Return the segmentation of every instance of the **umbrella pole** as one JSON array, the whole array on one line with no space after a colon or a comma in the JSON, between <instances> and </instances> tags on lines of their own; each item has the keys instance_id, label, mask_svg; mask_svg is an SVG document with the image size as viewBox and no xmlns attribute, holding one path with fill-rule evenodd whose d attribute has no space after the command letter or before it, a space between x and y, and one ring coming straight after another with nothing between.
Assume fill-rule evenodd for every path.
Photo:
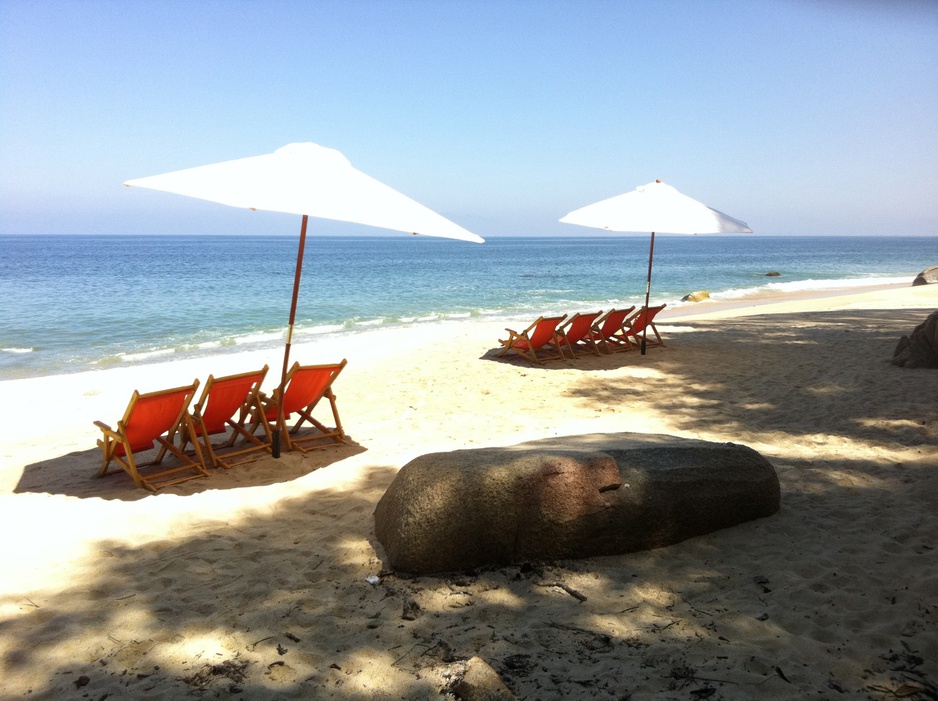
<instances>
[{"instance_id":1,"label":"umbrella pole","mask_svg":"<svg viewBox=\"0 0 938 701\"><path fill-rule=\"evenodd\" d=\"M279 458L281 450L281 428L285 423L283 401L292 340L304 252L308 220L308 215L303 215L297 258L293 291L284 353L284 357L278 395L278 408L277 425L272 432L272 457Z\"/></svg>"},{"instance_id":2,"label":"umbrella pole","mask_svg":"<svg viewBox=\"0 0 938 701\"><path fill-rule=\"evenodd\" d=\"M646 322L643 330L643 334L641 344L641 354L646 355L647 323L648 309L650 302L650 293L654 248L655 232L651 231L651 238L646 288L645 309L645 316Z\"/></svg>"}]
</instances>

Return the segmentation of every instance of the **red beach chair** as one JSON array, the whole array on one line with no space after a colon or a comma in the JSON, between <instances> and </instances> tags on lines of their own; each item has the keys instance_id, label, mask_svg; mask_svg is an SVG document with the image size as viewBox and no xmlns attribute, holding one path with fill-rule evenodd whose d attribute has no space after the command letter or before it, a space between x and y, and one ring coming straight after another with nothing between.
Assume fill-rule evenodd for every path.
<instances>
[{"instance_id":1,"label":"red beach chair","mask_svg":"<svg viewBox=\"0 0 938 701\"><path fill-rule=\"evenodd\" d=\"M498 340L504 347L497 356L502 358L510 349L532 362L540 364L545 360L553 360L562 359L563 355L556 327L564 320L563 316L556 317L540 317L526 329L519 333L507 328L510 337L506 340Z\"/></svg>"},{"instance_id":2,"label":"red beach chair","mask_svg":"<svg viewBox=\"0 0 938 701\"><path fill-rule=\"evenodd\" d=\"M569 350L573 358L577 357L575 349L586 350L599 355L600 353L592 326L602 310L596 312L586 313L576 313L561 323L558 329L558 334Z\"/></svg>"},{"instance_id":3,"label":"red beach chair","mask_svg":"<svg viewBox=\"0 0 938 701\"><path fill-rule=\"evenodd\" d=\"M592 331L598 347L605 349L609 353L629 350L633 347L624 333L624 327L626 319L635 308L634 305L626 309L611 309L596 320L592 327Z\"/></svg>"},{"instance_id":4,"label":"red beach chair","mask_svg":"<svg viewBox=\"0 0 938 701\"><path fill-rule=\"evenodd\" d=\"M307 452L307 447L301 443L310 443L309 449L325 447L334 443L345 444L345 436L337 409L336 398L331 388L333 383L348 361L344 359L337 364L301 366L297 361L288 372L283 399L283 420L280 424L281 436L284 448ZM269 398L261 394L267 421L276 425L279 421L279 387ZM323 398L328 398L335 426L331 429L313 417L312 413ZM311 424L317 431L305 436L298 436L298 431L305 422ZM294 412L300 416L291 429L287 429L286 422Z\"/></svg>"},{"instance_id":5,"label":"red beach chair","mask_svg":"<svg viewBox=\"0 0 938 701\"><path fill-rule=\"evenodd\" d=\"M192 385L144 394L134 391L124 416L114 429L100 421L93 422L104 434L96 443L102 449L103 461L98 476L105 476L111 461L115 462L132 477L136 486L155 491L163 487L181 483L189 480L209 476L204 468L200 447L196 444L196 462L174 444L177 434L186 435L193 429L188 409L199 383L197 378ZM142 475L141 468L160 465L168 451L183 464L171 468ZM156 445L160 446L156 456L148 461L138 462L139 454L154 449Z\"/></svg>"},{"instance_id":6,"label":"red beach chair","mask_svg":"<svg viewBox=\"0 0 938 701\"><path fill-rule=\"evenodd\" d=\"M644 335L646 338L646 347L651 346L663 346L665 345L653 321L657 314L665 308L666 304L646 308L644 307L627 319L624 330L626 339L632 343L636 347L641 347L642 339ZM647 339L646 327L654 334L655 340Z\"/></svg>"},{"instance_id":7,"label":"red beach chair","mask_svg":"<svg viewBox=\"0 0 938 701\"><path fill-rule=\"evenodd\" d=\"M271 434L268 422L260 419L265 415L260 396L260 387L268 371L267 364L261 370L217 378L210 375L192 412L194 432L186 435L183 447L189 442L198 443L214 466L230 469L236 465L251 461L271 452ZM259 436L249 429L250 425L263 428L263 434ZM225 439L216 445L212 443L211 436L223 435ZM240 438L241 444L236 446Z\"/></svg>"}]
</instances>

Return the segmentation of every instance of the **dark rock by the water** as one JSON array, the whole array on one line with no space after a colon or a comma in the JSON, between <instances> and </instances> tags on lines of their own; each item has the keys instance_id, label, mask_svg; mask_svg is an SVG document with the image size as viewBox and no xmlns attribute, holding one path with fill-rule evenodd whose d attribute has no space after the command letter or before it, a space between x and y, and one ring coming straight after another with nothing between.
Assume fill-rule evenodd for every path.
<instances>
[{"instance_id":1,"label":"dark rock by the water","mask_svg":"<svg viewBox=\"0 0 938 701\"><path fill-rule=\"evenodd\" d=\"M705 290L699 290L701 291L696 291L684 296L681 301L699 302L710 298L709 291Z\"/></svg>"},{"instance_id":2,"label":"dark rock by the water","mask_svg":"<svg viewBox=\"0 0 938 701\"><path fill-rule=\"evenodd\" d=\"M777 277L781 275L781 273L776 271L772 271L765 274L766 277Z\"/></svg>"},{"instance_id":3,"label":"dark rock by the water","mask_svg":"<svg viewBox=\"0 0 938 701\"><path fill-rule=\"evenodd\" d=\"M376 537L386 550L389 565L400 571L419 574L461 571L513 563L618 554L660 547L776 513L780 503L780 487L774 468L761 454L745 446L656 435L623 433L582 435L548 439L500 448L487 448L422 455L403 467L379 502L375 512Z\"/></svg>"},{"instance_id":4,"label":"dark rock by the water","mask_svg":"<svg viewBox=\"0 0 938 701\"><path fill-rule=\"evenodd\" d=\"M938 368L938 311L931 313L924 322L915 327L910 336L902 336L896 348L891 362L895 365L907 368Z\"/></svg>"},{"instance_id":5,"label":"dark rock by the water","mask_svg":"<svg viewBox=\"0 0 938 701\"><path fill-rule=\"evenodd\" d=\"M914 286L929 284L938 284L938 266L932 266L925 269L917 275L912 284Z\"/></svg>"}]
</instances>

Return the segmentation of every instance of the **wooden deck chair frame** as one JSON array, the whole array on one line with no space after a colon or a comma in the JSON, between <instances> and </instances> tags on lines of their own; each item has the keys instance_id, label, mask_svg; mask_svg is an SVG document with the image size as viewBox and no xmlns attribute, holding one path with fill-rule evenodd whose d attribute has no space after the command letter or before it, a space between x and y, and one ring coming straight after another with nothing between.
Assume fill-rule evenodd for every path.
<instances>
[{"instance_id":1,"label":"wooden deck chair frame","mask_svg":"<svg viewBox=\"0 0 938 701\"><path fill-rule=\"evenodd\" d=\"M283 418L280 426L283 449L303 452L336 444L346 444L345 436L337 408L336 397L332 389L333 384L347 363L345 358L340 363L302 366L296 361L287 374L284 395L285 400ZM262 394L267 421L276 424L279 420L279 387L269 398ZM328 400L335 426L331 429L314 417L313 412L323 398ZM294 382L296 378L305 373L311 373L315 379L313 391L300 396ZM311 424L318 432L303 436L297 434L305 423ZM294 412L300 417L291 428L287 428L287 421Z\"/></svg>"},{"instance_id":2,"label":"wooden deck chair frame","mask_svg":"<svg viewBox=\"0 0 938 701\"><path fill-rule=\"evenodd\" d=\"M255 460L271 452L272 435L268 422L262 419L264 411L259 390L270 367L266 365L260 370L216 378L212 374L208 377L200 397L193 407L192 416L193 431L184 438L183 448L189 443L198 444L207 458L206 462L226 469ZM224 441L213 443L212 436L224 435ZM257 427L262 428L262 435L257 435Z\"/></svg>"},{"instance_id":3,"label":"wooden deck chair frame","mask_svg":"<svg viewBox=\"0 0 938 701\"><path fill-rule=\"evenodd\" d=\"M188 409L200 382L196 379L192 385L142 394L135 390L122 419L118 421L116 430L101 421L93 422L104 434L97 442L102 451L102 463L98 477L106 476L110 462L115 462L130 475L136 486L154 491L164 487L207 476L200 447L196 446L196 461L175 445L175 439L191 430L192 424ZM140 469L160 465L168 451L182 464L168 469L142 474ZM138 454L154 449L158 444L159 448L155 458L142 462L138 460Z\"/></svg>"},{"instance_id":4,"label":"wooden deck chair frame","mask_svg":"<svg viewBox=\"0 0 938 701\"><path fill-rule=\"evenodd\" d=\"M576 313L564 320L558 327L557 333L561 338L562 345L566 345L572 357L577 358L576 349L585 350L600 356L599 349L593 327L594 322L602 314L601 310L596 312L582 313Z\"/></svg>"},{"instance_id":5,"label":"wooden deck chair frame","mask_svg":"<svg viewBox=\"0 0 938 701\"><path fill-rule=\"evenodd\" d=\"M632 350L632 346L624 332L624 324L636 307L634 305L626 309L611 309L597 318L592 329L598 347L609 353Z\"/></svg>"},{"instance_id":6,"label":"wooden deck chair frame","mask_svg":"<svg viewBox=\"0 0 938 701\"><path fill-rule=\"evenodd\" d=\"M510 349L528 360L542 365L544 361L564 359L561 340L557 333L557 328L565 316L549 317L541 316L521 333L505 328L510 337L506 340L498 339L504 347L497 356L502 358ZM547 347L553 347L553 352Z\"/></svg>"},{"instance_id":7,"label":"wooden deck chair frame","mask_svg":"<svg viewBox=\"0 0 938 701\"><path fill-rule=\"evenodd\" d=\"M640 348L643 334L646 326L653 333L656 340L649 339L646 332L646 347L657 346L665 346L664 342L654 323L655 317L668 305L663 304L654 306L649 306L646 314L646 306L640 309L632 314L626 321L624 328L624 334L627 341L631 343L633 348Z\"/></svg>"}]
</instances>

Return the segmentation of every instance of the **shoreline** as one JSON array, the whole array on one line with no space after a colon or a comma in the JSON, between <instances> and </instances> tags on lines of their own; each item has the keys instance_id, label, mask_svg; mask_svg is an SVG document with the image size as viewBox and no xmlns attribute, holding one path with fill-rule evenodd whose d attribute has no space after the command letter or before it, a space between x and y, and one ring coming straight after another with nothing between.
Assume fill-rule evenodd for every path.
<instances>
[{"instance_id":1,"label":"shoreline","mask_svg":"<svg viewBox=\"0 0 938 701\"><path fill-rule=\"evenodd\" d=\"M727 682L718 692L725 699L806 697L835 684L855 696L938 678L937 542L938 372L898 369L888 363L897 341L938 307L938 285L893 287L819 296L792 295L734 306L708 302L675 310L659 320L666 347L538 366L492 357L505 324L458 320L415 329L377 329L353 344L339 340L294 346L292 357L307 362L350 361L334 388L350 445L316 453L264 459L154 494L135 489L122 472L98 480L95 418L114 425L135 388L146 392L270 364L265 390L279 379L281 352L258 351L73 374L3 381L5 438L0 454L0 527L10 534L0 550L0 695L44 698L113 697L173 699L193 689L187 682L208 663L248 663L240 685L251 698L301 697L338 698L446 697L438 692L456 666L429 653L442 640L458 659L479 655L497 669L518 697L592 697L576 680L584 676L636 699L660 698L675 681L673 666ZM387 574L373 531L373 507L399 468L418 454L512 444L543 437L624 431L747 444L774 464L782 486L782 509L777 515L654 551L544 565L541 576L510 568L468 575L456 585L446 578L405 578ZM888 655L906 649L923 661L900 681ZM588 597L583 603L543 583L561 581ZM571 629L594 631L601 646L591 651ZM400 618L408 600L424 612L413 621ZM506 661L539 659L523 676ZM223 692L228 679L221 676L203 687ZM89 677L89 687L76 690L78 675Z\"/></svg>"},{"instance_id":2,"label":"shoreline","mask_svg":"<svg viewBox=\"0 0 938 701\"><path fill-rule=\"evenodd\" d=\"M173 340L160 336L138 348L107 344L90 353L85 353L80 340L71 351L54 342L55 326L45 334L43 342L34 337L32 344L11 344L0 350L0 381L105 370L124 367L176 362L189 359L221 356L282 347L283 327L269 327L266 323L260 328L213 332L208 337L198 331L194 336L183 335ZM375 331L418 330L422 327L457 321L488 323L508 322L522 324L540 314L560 314L599 306L639 304L642 299L626 296L624 302L614 295L604 305L576 302L520 305L526 309L518 309L518 304L501 305L493 300L470 309L462 308L428 314L366 318L321 320L319 324L301 325L295 329L294 342L314 344L323 340L342 339L351 344ZM914 274L904 276L815 279L760 283L719 291L711 291L713 296L708 304L716 303L743 307L755 300L785 299L793 295L822 296L912 281ZM686 292L670 291L664 294L656 288L654 303L668 302L669 311L695 307L680 300ZM278 319L280 314L272 314L269 318ZM111 330L101 333L110 338ZM64 327L60 333L71 333Z\"/></svg>"},{"instance_id":3,"label":"shoreline","mask_svg":"<svg viewBox=\"0 0 938 701\"><path fill-rule=\"evenodd\" d=\"M726 315L734 317L767 314L790 313L794 311L826 311L851 308L881 309L896 305L902 308L927 308L935 306L935 295L933 290L928 290L928 285L913 286L907 283L893 283L864 286L834 287L822 290L759 293L743 298L722 301L710 300L680 307L672 311L667 309L662 311L661 319Z\"/></svg>"},{"instance_id":4,"label":"shoreline","mask_svg":"<svg viewBox=\"0 0 938 701\"><path fill-rule=\"evenodd\" d=\"M5 485L6 466L13 464L17 451L26 451L38 457L51 455L63 448L80 449L82 442L57 439L56 434L68 436L87 434L85 440L97 438L92 420L114 423L120 418L134 389L144 392L191 384L196 377L203 385L209 375L222 376L270 366L262 390L269 394L278 385L283 367L283 347L227 353L69 373L0 381L0 390L6 396L19 398L16 403L0 407L0 421L17 427L0 454L0 495ZM499 348L498 338L504 337L505 325L520 331L534 318L516 323L506 320L457 319L413 327L373 329L359 333L351 344L346 336L327 337L293 345L289 365L297 361L309 364L349 360L342 381L357 370L372 370L377 364L393 368L396 361L406 363L438 344L454 348L477 347L483 352ZM682 329L682 324L716 319L854 309L938 309L938 286L880 285L862 289L846 288L826 294L803 292L767 294L747 301L708 301L661 311L657 324L664 334ZM81 404L83 412L69 411L58 417L57 427L22 421L23 417L42 416L50 397L57 397L71 407Z\"/></svg>"},{"instance_id":5,"label":"shoreline","mask_svg":"<svg viewBox=\"0 0 938 701\"><path fill-rule=\"evenodd\" d=\"M358 329L314 335L310 340L294 341L294 348L315 353L317 349L325 349L327 354L345 348L363 345L380 346L408 344L407 336L424 340L439 334L441 327L444 331L488 327L500 334L506 325L525 326L537 316L506 313L486 317L462 316L438 319L431 322L403 323L390 326L364 326ZM793 291L765 290L726 300L710 299L696 303L680 303L668 306L659 316L660 320L723 314L736 316L767 313L779 313L777 305L803 301L807 308L822 300L889 290L912 289L910 283L837 286L827 288ZM217 347L175 357L172 351L157 352L150 359L111 363L93 368L71 371L56 371L25 377L0 377L0 387L7 383L37 380L42 378L71 376L154 367L165 367L190 363L200 368L207 367L211 361L227 367L232 364L231 358L242 358L251 362L260 357L274 369L273 359L282 358L282 343L258 348ZM569 309L566 313L592 310L587 308ZM927 306L929 297L925 293L922 303ZM643 300L635 300L636 308Z\"/></svg>"}]
</instances>

